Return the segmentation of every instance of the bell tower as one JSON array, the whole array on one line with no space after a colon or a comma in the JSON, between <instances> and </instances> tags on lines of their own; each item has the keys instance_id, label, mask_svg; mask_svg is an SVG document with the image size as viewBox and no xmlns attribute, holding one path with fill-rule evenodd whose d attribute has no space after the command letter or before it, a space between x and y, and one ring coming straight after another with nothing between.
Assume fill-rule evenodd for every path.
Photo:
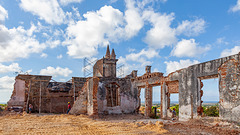
<instances>
[{"instance_id":1,"label":"bell tower","mask_svg":"<svg viewBox=\"0 0 240 135\"><path fill-rule=\"evenodd\" d=\"M93 76L102 77L111 77L115 78L116 76L116 64L118 60L117 58L116 60L116 55L114 50L113 48L110 54L109 44L107 47L107 48L106 52L105 57L104 57L96 62L93 68Z\"/></svg>"}]
</instances>

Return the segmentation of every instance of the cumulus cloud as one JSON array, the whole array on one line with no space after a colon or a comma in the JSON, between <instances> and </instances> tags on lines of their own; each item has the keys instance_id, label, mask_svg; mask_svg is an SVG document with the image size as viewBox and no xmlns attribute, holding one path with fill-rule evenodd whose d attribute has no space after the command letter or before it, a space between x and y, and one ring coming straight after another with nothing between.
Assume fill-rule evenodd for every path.
<instances>
[{"instance_id":1,"label":"cumulus cloud","mask_svg":"<svg viewBox=\"0 0 240 135\"><path fill-rule=\"evenodd\" d=\"M20 6L23 10L27 12L31 12L34 15L38 16L41 20L45 20L47 23L52 24L60 24L64 23L66 16L64 12L60 6L57 0L21 0Z\"/></svg>"},{"instance_id":2,"label":"cumulus cloud","mask_svg":"<svg viewBox=\"0 0 240 135\"><path fill-rule=\"evenodd\" d=\"M17 72L21 70L21 66L20 68L18 63L13 63L7 66L0 63L0 73L14 72Z\"/></svg>"},{"instance_id":3,"label":"cumulus cloud","mask_svg":"<svg viewBox=\"0 0 240 135\"><path fill-rule=\"evenodd\" d=\"M126 56L126 60L129 61L139 62L140 63L144 66L151 64L151 62L146 59L150 59L154 57L158 57L159 56L157 51L152 49L147 50L143 49L138 53L132 53Z\"/></svg>"},{"instance_id":4,"label":"cumulus cloud","mask_svg":"<svg viewBox=\"0 0 240 135\"><path fill-rule=\"evenodd\" d=\"M84 0L60 0L60 4L64 6L65 6L71 3L80 3Z\"/></svg>"},{"instance_id":5,"label":"cumulus cloud","mask_svg":"<svg viewBox=\"0 0 240 135\"><path fill-rule=\"evenodd\" d=\"M157 13L152 10L147 9L143 11L143 19L146 21L150 22L152 26L148 32L147 30L146 36L144 39L145 43L146 43L151 47L157 49L161 49L167 46L171 46L176 44L178 40L177 36L182 35L189 36L196 36L204 32L205 31L206 23L203 19L200 18L192 21L186 20L184 21L175 28L171 26L173 21L175 17L174 13L167 14L165 13Z\"/></svg>"},{"instance_id":6,"label":"cumulus cloud","mask_svg":"<svg viewBox=\"0 0 240 135\"><path fill-rule=\"evenodd\" d=\"M231 12L235 12L240 11L240 0L238 0L235 6L232 7L228 10Z\"/></svg>"},{"instance_id":7,"label":"cumulus cloud","mask_svg":"<svg viewBox=\"0 0 240 135\"><path fill-rule=\"evenodd\" d=\"M0 91L12 91L13 90L13 86L15 81L15 78L14 77L4 76L5 77L0 77L0 83L1 81L0 86Z\"/></svg>"},{"instance_id":8,"label":"cumulus cloud","mask_svg":"<svg viewBox=\"0 0 240 135\"><path fill-rule=\"evenodd\" d=\"M180 60L179 62L175 61L171 61L167 62L168 61L163 62L167 65L166 68L166 74L168 74L177 70L188 67L188 66L200 63L199 61L195 60L192 61L188 59L186 60Z\"/></svg>"},{"instance_id":9,"label":"cumulus cloud","mask_svg":"<svg viewBox=\"0 0 240 135\"><path fill-rule=\"evenodd\" d=\"M18 58L27 58L30 54L35 53L39 53L44 49L46 48L46 45L41 43L37 40L33 34L37 29L36 30L35 25L32 25L30 29L26 30L22 27L20 26L16 28L9 29L4 26L5 25L0 25L0 62L3 62L12 61Z\"/></svg>"},{"instance_id":10,"label":"cumulus cloud","mask_svg":"<svg viewBox=\"0 0 240 135\"><path fill-rule=\"evenodd\" d=\"M216 43L217 44L223 44L228 45L230 43L226 41L225 42L225 37L219 37L221 38L217 38Z\"/></svg>"},{"instance_id":11,"label":"cumulus cloud","mask_svg":"<svg viewBox=\"0 0 240 135\"><path fill-rule=\"evenodd\" d=\"M95 12L89 12L83 15L86 20L75 22L77 23L71 24L70 24L66 30L66 31L68 38L64 43L67 44L68 54L69 55L75 58L80 58L89 57L94 55L97 54L97 50L98 46L105 46L110 43L109 42L105 37L107 33L111 33L115 29L122 23L123 16L121 12L117 9L115 9L110 6L103 6L99 11Z\"/></svg>"},{"instance_id":12,"label":"cumulus cloud","mask_svg":"<svg viewBox=\"0 0 240 135\"><path fill-rule=\"evenodd\" d=\"M135 4L135 2L131 0L125 0L127 9L125 12L125 18L127 25L126 24L125 29L124 36L125 34L127 39L128 39L136 35L143 26L144 24L143 20L140 14L140 12L138 8L134 6Z\"/></svg>"},{"instance_id":13,"label":"cumulus cloud","mask_svg":"<svg viewBox=\"0 0 240 135\"><path fill-rule=\"evenodd\" d=\"M58 67L54 68L54 67L49 66L45 69L41 69L40 74L43 75L52 75L54 77L62 76L67 77L72 73L72 72L73 71L68 68L64 68Z\"/></svg>"},{"instance_id":14,"label":"cumulus cloud","mask_svg":"<svg viewBox=\"0 0 240 135\"><path fill-rule=\"evenodd\" d=\"M126 75L130 74L133 69L140 71L137 73L142 74L143 72L143 70L146 65L150 65L152 64L152 60L151 62L150 59L156 57L160 57L157 51L153 49L147 49L149 50L142 49L140 52L136 53L131 53L127 55L124 57L120 56L118 59L118 65L125 65L122 67L122 71L124 71L124 75ZM118 77L119 76L119 72L117 72Z\"/></svg>"},{"instance_id":15,"label":"cumulus cloud","mask_svg":"<svg viewBox=\"0 0 240 135\"><path fill-rule=\"evenodd\" d=\"M144 40L149 46L154 48L159 49L163 48L166 46L170 46L175 43L177 42L176 33L174 29L170 27L171 23L174 19L174 13L168 14L164 14L156 13L153 11L151 11L147 10L149 11L144 11L143 16L144 19L150 22L151 22L153 27L148 31L146 36Z\"/></svg>"},{"instance_id":16,"label":"cumulus cloud","mask_svg":"<svg viewBox=\"0 0 240 135\"><path fill-rule=\"evenodd\" d=\"M223 50L220 57L224 57L232 55L237 54L240 52L240 46L235 46L235 47L231 49L227 49Z\"/></svg>"},{"instance_id":17,"label":"cumulus cloud","mask_svg":"<svg viewBox=\"0 0 240 135\"><path fill-rule=\"evenodd\" d=\"M57 59L62 59L63 55L62 57L62 54L61 54L57 56Z\"/></svg>"},{"instance_id":18,"label":"cumulus cloud","mask_svg":"<svg viewBox=\"0 0 240 135\"><path fill-rule=\"evenodd\" d=\"M197 36L205 31L206 23L203 19L197 19L193 21L191 21L187 20L183 21L182 22L176 29L177 34L183 34L189 37L192 36Z\"/></svg>"},{"instance_id":19,"label":"cumulus cloud","mask_svg":"<svg viewBox=\"0 0 240 135\"><path fill-rule=\"evenodd\" d=\"M187 39L182 39L181 41L177 43L176 47L172 50L171 54L174 56L181 57L195 57L206 52L206 51L210 50L210 47L206 46L207 47L200 47L198 42L197 44L194 39L186 40Z\"/></svg>"},{"instance_id":20,"label":"cumulus cloud","mask_svg":"<svg viewBox=\"0 0 240 135\"><path fill-rule=\"evenodd\" d=\"M102 46L106 46L110 42L117 42L121 39L126 40L136 35L143 26L143 22L138 12L138 9L134 7L134 2L130 0L126 1L127 9L125 12L125 16L121 11L110 6L106 6L102 7L96 12L93 11L83 14L84 20L77 21L76 23L70 23L66 31L68 39L63 43L67 45L68 51L67 53L71 56L75 58L91 57L97 53L97 48Z\"/></svg>"},{"instance_id":21,"label":"cumulus cloud","mask_svg":"<svg viewBox=\"0 0 240 135\"><path fill-rule=\"evenodd\" d=\"M45 53L43 53L39 56L42 58L47 58L48 55Z\"/></svg>"},{"instance_id":22,"label":"cumulus cloud","mask_svg":"<svg viewBox=\"0 0 240 135\"><path fill-rule=\"evenodd\" d=\"M5 10L0 4L0 22L3 21L5 21L6 18L8 18L8 14L7 10Z\"/></svg>"}]
</instances>

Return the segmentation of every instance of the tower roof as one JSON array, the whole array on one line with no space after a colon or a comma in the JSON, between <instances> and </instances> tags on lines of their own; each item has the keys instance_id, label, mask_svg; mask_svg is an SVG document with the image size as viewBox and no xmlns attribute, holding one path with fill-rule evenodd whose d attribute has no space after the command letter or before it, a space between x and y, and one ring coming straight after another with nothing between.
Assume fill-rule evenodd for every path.
<instances>
[{"instance_id":1,"label":"tower roof","mask_svg":"<svg viewBox=\"0 0 240 135\"><path fill-rule=\"evenodd\" d=\"M111 59L115 59L116 57L114 49L112 49L111 55Z\"/></svg>"},{"instance_id":2,"label":"tower roof","mask_svg":"<svg viewBox=\"0 0 240 135\"><path fill-rule=\"evenodd\" d=\"M110 58L110 53L109 46L108 44L106 53L105 58Z\"/></svg>"}]
</instances>

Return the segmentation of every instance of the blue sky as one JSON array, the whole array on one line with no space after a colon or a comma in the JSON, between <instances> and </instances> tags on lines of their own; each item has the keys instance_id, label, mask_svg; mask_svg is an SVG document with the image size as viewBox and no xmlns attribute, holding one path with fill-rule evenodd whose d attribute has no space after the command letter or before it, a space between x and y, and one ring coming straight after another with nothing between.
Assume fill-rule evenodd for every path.
<instances>
[{"instance_id":1,"label":"blue sky","mask_svg":"<svg viewBox=\"0 0 240 135\"><path fill-rule=\"evenodd\" d=\"M83 76L83 58L87 57L92 60L100 59L105 53L106 47L109 43L110 48L114 48L118 59L118 65L124 64L124 74L127 75L133 70L138 70L138 75L143 75L145 65L152 65L152 71L157 71L162 72L166 75L171 72L191 65L238 53L240 50L240 41L239 37L240 25L240 0L194 0L120 0L48 0L0 0L0 102L5 102L9 100L13 89L14 79L16 75L15 72L37 75L52 75L54 80L59 81L66 81L70 80L72 76L78 77ZM217 91L217 80L206 81L205 100L218 100Z\"/></svg>"}]
</instances>

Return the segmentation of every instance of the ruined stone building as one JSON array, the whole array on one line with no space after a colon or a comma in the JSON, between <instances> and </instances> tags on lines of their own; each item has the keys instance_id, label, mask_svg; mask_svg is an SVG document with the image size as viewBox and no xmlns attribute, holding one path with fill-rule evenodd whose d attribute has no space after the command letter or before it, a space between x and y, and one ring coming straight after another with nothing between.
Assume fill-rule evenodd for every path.
<instances>
[{"instance_id":1,"label":"ruined stone building","mask_svg":"<svg viewBox=\"0 0 240 135\"><path fill-rule=\"evenodd\" d=\"M202 102L201 98L203 94L202 88L203 86L202 79L218 78L219 82L219 109L221 119L231 121L240 121L240 67L240 54L230 56L202 63L190 66L171 73L167 76L163 76L163 73L159 72L151 72L151 66L146 66L146 72L141 76L137 76L137 71L133 70L130 74L123 78L116 77L116 65L118 60L113 49L110 54L109 46L107 48L106 55L101 59L97 61L93 67L93 77L86 78L76 77L72 77L71 81L65 82L55 82L51 81L51 76L25 75L17 75L12 96L8 103L8 107L15 106L21 106L26 109L29 103L33 104L35 112L57 113L65 113L67 109L66 102L71 102L73 106L70 112L72 114L86 114L90 115L107 114L138 113L141 103L140 94L143 87L145 91L145 115L149 116L151 112L153 94L152 89L155 86L161 86L161 109L161 118L167 118L169 114L170 100L171 93L179 93L179 120L186 120L193 118L201 117L202 110L201 106Z\"/></svg>"}]
</instances>

